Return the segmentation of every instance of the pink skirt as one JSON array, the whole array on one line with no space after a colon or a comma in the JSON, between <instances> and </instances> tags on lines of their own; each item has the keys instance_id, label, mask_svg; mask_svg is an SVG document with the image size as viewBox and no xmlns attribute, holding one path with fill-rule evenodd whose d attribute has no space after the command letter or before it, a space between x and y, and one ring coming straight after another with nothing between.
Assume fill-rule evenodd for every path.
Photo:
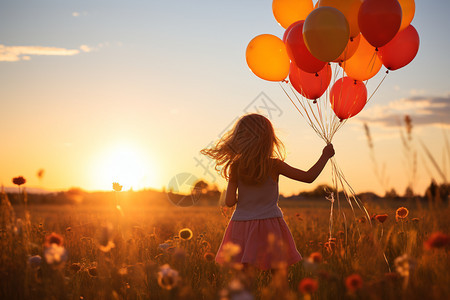
<instances>
[{"instance_id":1,"label":"pink skirt","mask_svg":"<svg viewBox=\"0 0 450 300\"><path fill-rule=\"evenodd\" d=\"M255 266L262 270L266 270L280 267L281 265L288 266L296 263L302 259L300 254L297 249L291 233L285 221L281 216L277 218L261 219L245 221L236 221L230 220L224 235L223 239L216 256L215 261L220 264L229 263L237 263L250 264ZM234 246L233 244L240 246L238 247Z\"/></svg>"}]
</instances>

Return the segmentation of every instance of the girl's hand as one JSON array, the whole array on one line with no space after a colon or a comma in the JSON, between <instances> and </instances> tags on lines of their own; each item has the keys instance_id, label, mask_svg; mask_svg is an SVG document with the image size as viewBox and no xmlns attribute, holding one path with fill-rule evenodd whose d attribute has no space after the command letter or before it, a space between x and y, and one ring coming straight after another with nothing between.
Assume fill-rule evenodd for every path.
<instances>
[{"instance_id":1,"label":"girl's hand","mask_svg":"<svg viewBox=\"0 0 450 300\"><path fill-rule=\"evenodd\" d=\"M329 144L328 145L324 147L322 155L326 157L328 159L334 156L335 152L332 144L331 143Z\"/></svg>"}]
</instances>

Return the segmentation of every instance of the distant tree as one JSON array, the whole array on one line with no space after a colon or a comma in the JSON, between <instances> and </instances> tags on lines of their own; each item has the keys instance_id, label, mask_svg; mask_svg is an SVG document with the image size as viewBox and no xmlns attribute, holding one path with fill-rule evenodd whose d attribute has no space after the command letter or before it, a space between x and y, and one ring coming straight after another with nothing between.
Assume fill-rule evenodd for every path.
<instances>
[{"instance_id":1,"label":"distant tree","mask_svg":"<svg viewBox=\"0 0 450 300\"><path fill-rule=\"evenodd\" d=\"M450 185L448 184L444 184L438 185L435 180L432 180L430 184L426 190L425 193L424 197L429 201L441 201L439 200L448 201L449 199L450 189Z\"/></svg>"},{"instance_id":2,"label":"distant tree","mask_svg":"<svg viewBox=\"0 0 450 300\"><path fill-rule=\"evenodd\" d=\"M394 199L399 197L399 196L394 188L393 187L390 191L386 192L385 197L385 198L390 199Z\"/></svg>"}]
</instances>

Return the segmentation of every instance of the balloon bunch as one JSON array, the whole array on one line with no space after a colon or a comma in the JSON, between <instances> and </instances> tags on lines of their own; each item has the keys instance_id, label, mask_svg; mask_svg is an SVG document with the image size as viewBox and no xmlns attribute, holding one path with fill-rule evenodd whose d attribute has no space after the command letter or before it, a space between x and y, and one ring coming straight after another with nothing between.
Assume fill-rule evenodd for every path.
<instances>
[{"instance_id":1,"label":"balloon bunch","mask_svg":"<svg viewBox=\"0 0 450 300\"><path fill-rule=\"evenodd\" d=\"M319 0L314 6L312 0L273 0L272 8L275 19L285 30L282 38L269 34L262 34L252 39L246 48L246 62L253 73L264 80L280 82L280 86L298 111L323 140L330 143L334 135L347 119L357 115L371 98L385 79L386 74L369 98L367 90L368 80L378 74L383 64L388 70L397 70L409 64L417 54L419 46L419 36L415 28L410 24L415 14L415 0ZM341 188L354 213L352 202L357 204L368 218L367 212L333 159L332 164L332 175L339 206L339 190ZM334 195L331 195L330 230L331 238Z\"/></svg>"},{"instance_id":2,"label":"balloon bunch","mask_svg":"<svg viewBox=\"0 0 450 300\"><path fill-rule=\"evenodd\" d=\"M280 25L286 29L282 39L270 34L261 34L250 41L246 51L247 64L256 76L269 81L284 81L288 75L294 89L307 99L316 100L326 92L331 82L331 65L334 65L336 75L342 73L341 77L335 77L330 92L329 101L337 117L341 120L348 119L361 111L367 101L367 90L363 82L375 76L383 65L389 70L396 70L409 64L416 56L419 46L419 36L415 28L410 23L414 17L415 9L415 0L320 0L313 6L312 0L274 0L272 6L274 16Z\"/></svg>"}]
</instances>

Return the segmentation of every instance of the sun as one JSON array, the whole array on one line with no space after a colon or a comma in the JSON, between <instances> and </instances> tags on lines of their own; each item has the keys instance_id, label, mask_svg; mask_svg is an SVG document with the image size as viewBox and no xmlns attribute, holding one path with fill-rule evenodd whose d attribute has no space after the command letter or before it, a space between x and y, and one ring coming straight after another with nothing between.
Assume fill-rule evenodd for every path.
<instances>
[{"instance_id":1,"label":"sun","mask_svg":"<svg viewBox=\"0 0 450 300\"><path fill-rule=\"evenodd\" d=\"M145 153L142 149L134 145L127 143L122 143L108 148L101 152L97 160L94 172L96 177L95 182L98 189L105 190L112 189L112 183L117 182L122 185L124 190L132 189L136 190L151 186L153 183L153 175L155 171L155 164L151 163L151 156L149 153Z\"/></svg>"}]
</instances>

